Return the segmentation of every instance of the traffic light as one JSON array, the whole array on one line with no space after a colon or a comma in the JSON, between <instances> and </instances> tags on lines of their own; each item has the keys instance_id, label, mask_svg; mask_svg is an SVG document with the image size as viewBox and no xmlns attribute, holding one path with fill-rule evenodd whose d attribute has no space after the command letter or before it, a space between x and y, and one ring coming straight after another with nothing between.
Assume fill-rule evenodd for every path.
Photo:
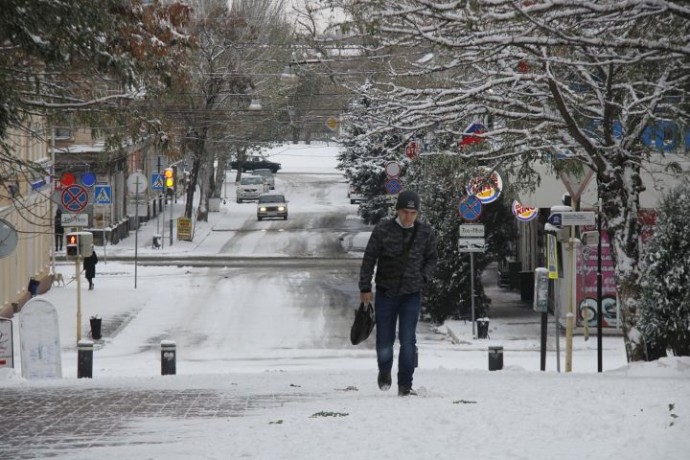
<instances>
[{"instance_id":1,"label":"traffic light","mask_svg":"<svg viewBox=\"0 0 690 460\"><path fill-rule=\"evenodd\" d=\"M90 232L71 232L66 235L66 255L69 257L89 257L93 252L93 234Z\"/></svg>"},{"instance_id":2,"label":"traffic light","mask_svg":"<svg viewBox=\"0 0 690 460\"><path fill-rule=\"evenodd\" d=\"M173 188L174 186L174 173L173 168L167 168L164 170L165 184L166 188Z\"/></svg>"},{"instance_id":3,"label":"traffic light","mask_svg":"<svg viewBox=\"0 0 690 460\"><path fill-rule=\"evenodd\" d=\"M66 255L69 257L75 257L80 255L79 250L79 235L76 233L68 233L66 236Z\"/></svg>"}]
</instances>

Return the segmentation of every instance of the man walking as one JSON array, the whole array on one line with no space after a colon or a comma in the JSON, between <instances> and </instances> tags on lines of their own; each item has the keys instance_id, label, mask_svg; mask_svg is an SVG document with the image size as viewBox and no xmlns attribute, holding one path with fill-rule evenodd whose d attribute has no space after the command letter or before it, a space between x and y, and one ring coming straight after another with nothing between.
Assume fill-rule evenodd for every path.
<instances>
[{"instance_id":1,"label":"man walking","mask_svg":"<svg viewBox=\"0 0 690 460\"><path fill-rule=\"evenodd\" d=\"M399 194L396 205L396 218L379 222L374 229L368 242L363 258L359 277L360 301L366 304L372 302L372 278L376 267L375 285L376 350L379 371L378 382L380 390L388 390L392 383L391 373L394 356L394 344L396 336L396 323L398 323L400 348L398 360L398 392L400 396L417 395L412 388L413 375L416 364L416 330L420 309L422 288L430 281L437 262L436 238L432 226L417 221L421 200L416 192L404 191Z\"/></svg>"}]
</instances>

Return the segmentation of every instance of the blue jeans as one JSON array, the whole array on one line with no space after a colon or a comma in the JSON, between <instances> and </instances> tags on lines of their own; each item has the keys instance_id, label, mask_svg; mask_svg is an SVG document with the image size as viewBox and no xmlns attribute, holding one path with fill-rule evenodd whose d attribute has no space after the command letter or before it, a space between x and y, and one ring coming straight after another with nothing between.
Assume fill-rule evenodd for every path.
<instances>
[{"instance_id":1,"label":"blue jeans","mask_svg":"<svg viewBox=\"0 0 690 460\"><path fill-rule=\"evenodd\" d=\"M420 310L421 298L421 293L408 294L392 297L387 297L381 292L377 290L375 296L376 342L377 359L379 371L391 372L394 356L394 346L396 335L396 323L399 323L399 335L400 349L398 361L398 386L411 387L415 365L416 345L416 329Z\"/></svg>"}]
</instances>

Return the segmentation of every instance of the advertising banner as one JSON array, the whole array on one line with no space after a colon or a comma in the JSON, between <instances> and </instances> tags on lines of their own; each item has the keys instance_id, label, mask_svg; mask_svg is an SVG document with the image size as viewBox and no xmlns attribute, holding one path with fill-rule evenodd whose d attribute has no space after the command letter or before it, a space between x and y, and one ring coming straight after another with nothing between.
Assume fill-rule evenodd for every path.
<instances>
[{"instance_id":1,"label":"advertising banner","mask_svg":"<svg viewBox=\"0 0 690 460\"><path fill-rule=\"evenodd\" d=\"M588 327L596 327L597 323L597 244L583 245L581 247L581 253L577 261L578 266L577 273L577 302L578 308L577 325L582 326L584 321L588 320ZM601 256L602 264L602 327L618 327L618 322L616 292L616 286L614 276L614 264L611 255L607 232L603 231L602 240L602 252Z\"/></svg>"}]
</instances>

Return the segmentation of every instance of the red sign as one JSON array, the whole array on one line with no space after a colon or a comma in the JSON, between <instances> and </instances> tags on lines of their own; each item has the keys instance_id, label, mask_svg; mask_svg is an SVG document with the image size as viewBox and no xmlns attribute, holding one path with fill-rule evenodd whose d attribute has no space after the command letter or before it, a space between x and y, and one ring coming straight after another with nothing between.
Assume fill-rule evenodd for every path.
<instances>
[{"instance_id":1,"label":"red sign","mask_svg":"<svg viewBox=\"0 0 690 460\"><path fill-rule=\"evenodd\" d=\"M416 141L410 141L406 147L405 152L406 156L411 159L413 159L417 157L419 152L419 143Z\"/></svg>"},{"instance_id":2,"label":"red sign","mask_svg":"<svg viewBox=\"0 0 690 460\"><path fill-rule=\"evenodd\" d=\"M75 183L75 177L72 173L68 172L67 172L62 175L62 176L60 180L63 186L69 186Z\"/></svg>"},{"instance_id":3,"label":"red sign","mask_svg":"<svg viewBox=\"0 0 690 460\"><path fill-rule=\"evenodd\" d=\"M83 210L88 205L88 191L82 186L77 184L73 184L66 187L61 194L61 201L65 210L72 213L77 213Z\"/></svg>"}]
</instances>

